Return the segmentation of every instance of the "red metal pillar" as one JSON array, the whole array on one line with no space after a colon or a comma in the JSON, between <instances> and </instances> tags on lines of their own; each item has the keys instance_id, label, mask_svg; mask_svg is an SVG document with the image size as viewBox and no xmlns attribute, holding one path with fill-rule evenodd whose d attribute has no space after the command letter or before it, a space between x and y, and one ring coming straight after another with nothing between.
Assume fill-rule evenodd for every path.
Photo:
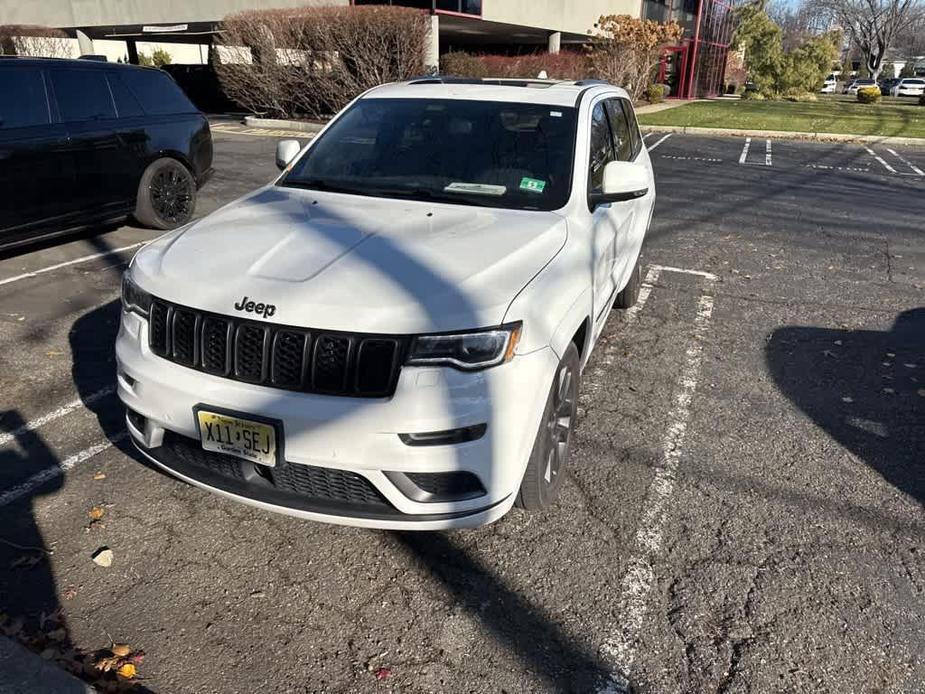
<instances>
[{"instance_id":1,"label":"red metal pillar","mask_svg":"<svg viewBox=\"0 0 925 694\"><path fill-rule=\"evenodd\" d=\"M690 54L690 74L687 86L688 93L684 96L691 99L694 95L689 92L696 90L696 81L695 77L697 62L701 26L703 14L703 6L704 0L698 0L698 7L696 24L694 37Z\"/></svg>"}]
</instances>

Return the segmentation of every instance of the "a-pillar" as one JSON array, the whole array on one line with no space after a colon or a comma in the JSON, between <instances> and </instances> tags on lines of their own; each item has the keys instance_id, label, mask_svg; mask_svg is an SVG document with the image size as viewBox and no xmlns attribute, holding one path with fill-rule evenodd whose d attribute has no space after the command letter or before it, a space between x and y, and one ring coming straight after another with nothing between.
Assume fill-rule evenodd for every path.
<instances>
[{"instance_id":1,"label":"a-pillar","mask_svg":"<svg viewBox=\"0 0 925 694\"><path fill-rule=\"evenodd\" d=\"M548 37L548 53L553 54L557 54L560 52L561 44L561 32L551 32Z\"/></svg>"}]
</instances>

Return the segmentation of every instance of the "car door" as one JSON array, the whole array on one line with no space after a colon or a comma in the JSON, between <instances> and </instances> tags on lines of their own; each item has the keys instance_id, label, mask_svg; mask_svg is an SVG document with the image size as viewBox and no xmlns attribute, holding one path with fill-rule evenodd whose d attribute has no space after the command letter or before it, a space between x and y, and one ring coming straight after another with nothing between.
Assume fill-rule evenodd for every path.
<instances>
[{"instance_id":1,"label":"car door","mask_svg":"<svg viewBox=\"0 0 925 694\"><path fill-rule=\"evenodd\" d=\"M617 204L623 208L622 226L618 230L616 245L616 259L614 265L614 283L618 290L623 288L629 279L637 260L652 213L655 197L655 186L648 154L643 145L636 118L631 105L627 99L609 99L606 103L613 136L617 161L636 162L644 166L649 172L649 191L645 196Z\"/></svg>"},{"instance_id":2,"label":"car door","mask_svg":"<svg viewBox=\"0 0 925 694\"><path fill-rule=\"evenodd\" d=\"M596 326L601 324L611 304L615 290L613 279L613 267L616 257L616 246L618 231L621 225L621 218L625 212L620 209L620 204L604 203L591 210L592 224L592 260L594 317ZM591 108L590 139L588 169L588 195L602 192L604 167L615 159L615 155L612 136L604 100L600 100Z\"/></svg>"},{"instance_id":3,"label":"car door","mask_svg":"<svg viewBox=\"0 0 925 694\"><path fill-rule=\"evenodd\" d=\"M89 215L101 217L123 211L127 203L126 180L131 174L128 165L129 156L118 133L118 121L113 99L106 77L106 71L99 68L54 67L49 70L54 96L61 119L67 130L75 171L76 191L84 211Z\"/></svg>"},{"instance_id":4,"label":"car door","mask_svg":"<svg viewBox=\"0 0 925 694\"><path fill-rule=\"evenodd\" d=\"M0 66L0 144L0 244L16 240L39 228L66 222L67 216L75 211L73 168L67 156L68 141L66 131L60 124L54 123L47 95L45 75L39 66L9 64Z\"/></svg>"}]
</instances>

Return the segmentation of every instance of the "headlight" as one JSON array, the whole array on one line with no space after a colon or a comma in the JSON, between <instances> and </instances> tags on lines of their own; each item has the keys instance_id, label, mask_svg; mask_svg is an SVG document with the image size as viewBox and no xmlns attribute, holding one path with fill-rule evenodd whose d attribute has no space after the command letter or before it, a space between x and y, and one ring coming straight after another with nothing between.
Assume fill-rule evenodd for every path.
<instances>
[{"instance_id":1,"label":"headlight","mask_svg":"<svg viewBox=\"0 0 925 694\"><path fill-rule=\"evenodd\" d=\"M122 302L123 310L127 312L133 312L145 318L148 317L151 301L151 296L139 288L129 277L128 272L124 272L122 280Z\"/></svg>"},{"instance_id":2,"label":"headlight","mask_svg":"<svg viewBox=\"0 0 925 694\"><path fill-rule=\"evenodd\" d=\"M445 335L419 336L414 340L407 363L411 365L444 365L466 370L478 370L505 363L512 358L521 333L522 323L516 323L492 329Z\"/></svg>"}]
</instances>

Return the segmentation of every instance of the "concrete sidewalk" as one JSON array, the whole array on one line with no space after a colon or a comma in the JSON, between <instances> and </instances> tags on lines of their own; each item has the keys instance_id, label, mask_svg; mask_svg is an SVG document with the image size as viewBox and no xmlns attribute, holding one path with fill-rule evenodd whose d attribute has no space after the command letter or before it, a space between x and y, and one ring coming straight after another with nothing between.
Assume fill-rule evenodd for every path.
<instances>
[{"instance_id":1,"label":"concrete sidewalk","mask_svg":"<svg viewBox=\"0 0 925 694\"><path fill-rule=\"evenodd\" d=\"M21 694L27 692L31 694L95 694L95 689L48 661L26 649L7 637L0 636L0 694Z\"/></svg>"}]
</instances>

